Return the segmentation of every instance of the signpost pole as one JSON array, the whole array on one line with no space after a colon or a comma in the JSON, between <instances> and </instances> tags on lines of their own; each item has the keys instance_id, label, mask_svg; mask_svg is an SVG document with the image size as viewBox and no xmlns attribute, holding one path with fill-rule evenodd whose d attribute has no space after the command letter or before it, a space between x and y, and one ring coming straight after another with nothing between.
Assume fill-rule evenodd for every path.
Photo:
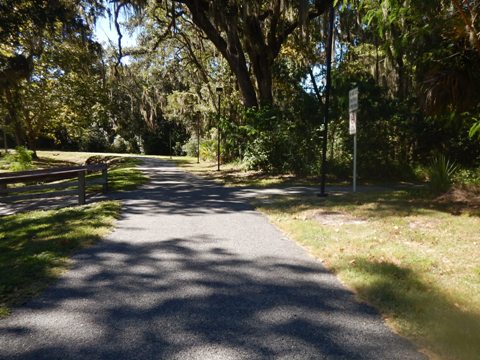
<instances>
[{"instance_id":1,"label":"signpost pole","mask_svg":"<svg viewBox=\"0 0 480 360\"><path fill-rule=\"evenodd\" d=\"M197 164L201 163L200 162L200 113L196 113L197 137Z\"/></svg>"},{"instance_id":2,"label":"signpost pole","mask_svg":"<svg viewBox=\"0 0 480 360\"><path fill-rule=\"evenodd\" d=\"M220 138L221 134L220 130L221 110L221 95L223 91L223 87L218 87L217 86L216 91L218 95L218 110L217 129L217 171L220 171Z\"/></svg>"},{"instance_id":3,"label":"signpost pole","mask_svg":"<svg viewBox=\"0 0 480 360\"><path fill-rule=\"evenodd\" d=\"M169 132L169 143L170 155L170 159L172 159L172 131L170 127Z\"/></svg>"},{"instance_id":4,"label":"signpost pole","mask_svg":"<svg viewBox=\"0 0 480 360\"><path fill-rule=\"evenodd\" d=\"M357 166L356 168L357 160L356 162L357 154L357 136L355 132L354 136L354 140L353 159L353 192L356 192L356 184Z\"/></svg>"},{"instance_id":5,"label":"signpost pole","mask_svg":"<svg viewBox=\"0 0 480 360\"><path fill-rule=\"evenodd\" d=\"M353 192L356 192L357 163L357 122L358 100L358 88L355 88L349 91L349 131L350 135L353 135Z\"/></svg>"},{"instance_id":6,"label":"signpost pole","mask_svg":"<svg viewBox=\"0 0 480 360\"><path fill-rule=\"evenodd\" d=\"M323 197L327 196L325 189L326 178L327 158L327 143L328 129L330 100L331 86L331 74L332 52L333 33L334 27L334 19L335 11L333 3L332 4L329 11L329 26L328 37L326 47L326 75L325 98L325 110L324 117L323 138L322 151L321 174L321 183L319 196Z\"/></svg>"},{"instance_id":7,"label":"signpost pole","mask_svg":"<svg viewBox=\"0 0 480 360\"><path fill-rule=\"evenodd\" d=\"M9 153L8 152L7 137L6 125L6 121L4 118L3 129L3 139L5 154Z\"/></svg>"}]
</instances>

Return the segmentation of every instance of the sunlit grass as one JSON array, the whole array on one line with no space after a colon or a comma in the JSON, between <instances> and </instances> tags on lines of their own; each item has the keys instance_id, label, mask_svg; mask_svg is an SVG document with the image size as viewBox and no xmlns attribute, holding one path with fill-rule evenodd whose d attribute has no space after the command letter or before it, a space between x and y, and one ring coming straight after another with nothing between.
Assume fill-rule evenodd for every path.
<instances>
[{"instance_id":1,"label":"sunlit grass","mask_svg":"<svg viewBox=\"0 0 480 360\"><path fill-rule=\"evenodd\" d=\"M119 166L112 169L108 171L109 183L109 189L112 191L119 191L132 190L145 183L148 181L148 177L141 171L137 167L141 161L137 159L131 158L129 159L125 159Z\"/></svg>"},{"instance_id":2,"label":"sunlit grass","mask_svg":"<svg viewBox=\"0 0 480 360\"><path fill-rule=\"evenodd\" d=\"M112 156L125 158L130 157L137 157L142 155L133 154L113 153L82 152L70 151L37 151L39 158L46 158L52 160L68 162L76 164L83 164L89 157L96 156Z\"/></svg>"},{"instance_id":3,"label":"sunlit grass","mask_svg":"<svg viewBox=\"0 0 480 360\"><path fill-rule=\"evenodd\" d=\"M393 327L419 344L449 359L479 359L480 349L480 250L480 221L478 209L439 204L427 195L417 192L398 191L384 194L372 193L331 196L327 198L309 197L281 197L267 201L257 200L256 206L269 216L275 224L318 257L364 300L378 308Z\"/></svg>"},{"instance_id":4,"label":"sunlit grass","mask_svg":"<svg viewBox=\"0 0 480 360\"><path fill-rule=\"evenodd\" d=\"M148 178L138 167L142 161L134 155L93 153L79 152L43 151L38 151L39 159L33 162L33 169L59 167L80 165L84 164L87 159L93 156L104 157L108 156L110 157L115 156L115 161L109 167L108 173L109 191L117 191L132 190L146 182ZM87 179L97 179L101 176L97 173L95 174L87 175ZM101 190L101 186L87 187L88 191L97 191ZM3 165L8 166L4 160Z\"/></svg>"},{"instance_id":5,"label":"sunlit grass","mask_svg":"<svg viewBox=\"0 0 480 360\"><path fill-rule=\"evenodd\" d=\"M120 203L113 201L107 201L89 205L46 211L35 211L0 217L0 316L7 315L11 306L20 304L40 292L63 271L67 268L70 256L76 251L92 244L97 241L111 229L120 210Z\"/></svg>"},{"instance_id":6,"label":"sunlit grass","mask_svg":"<svg viewBox=\"0 0 480 360\"><path fill-rule=\"evenodd\" d=\"M120 158L116 162L109 166L108 177L109 191L120 191L133 190L147 182L149 178L137 167L141 164L141 160L133 157L126 157ZM93 187L89 187L90 191L100 191L102 186L95 186ZM97 179L101 176L98 174L88 176L87 179Z\"/></svg>"},{"instance_id":7,"label":"sunlit grass","mask_svg":"<svg viewBox=\"0 0 480 360\"><path fill-rule=\"evenodd\" d=\"M293 175L278 175L266 174L259 171L247 171L241 163L233 163L221 164L220 171L218 171L216 162L203 161L197 162L197 158L189 157L176 157L172 160L175 161L176 165L191 173L202 176L226 186L247 187L254 187L263 188L273 186L314 186L319 184L319 180L314 177L300 177Z\"/></svg>"},{"instance_id":8,"label":"sunlit grass","mask_svg":"<svg viewBox=\"0 0 480 360\"><path fill-rule=\"evenodd\" d=\"M119 202L107 201L90 205L47 211L35 211L0 217L0 316L7 315L11 306L20 304L40 292L68 266L69 256L77 250L92 244L106 234L112 226L120 210ZM146 182L149 178L137 168L141 161L133 157L119 157L108 167L109 191L122 191L134 189ZM86 159L95 154L89 153L47 152L39 152L40 159L34 163L36 168L82 164ZM87 189L91 192L101 191L101 185L94 185ZM99 178L100 174L88 175L89 179Z\"/></svg>"},{"instance_id":9,"label":"sunlit grass","mask_svg":"<svg viewBox=\"0 0 480 360\"><path fill-rule=\"evenodd\" d=\"M65 159L43 158L41 157L38 159L33 159L31 165L31 169L42 169L56 167L62 167L78 165L76 163ZM3 152L1 157L0 155L0 172L9 172L13 171L11 168L12 163L11 162L12 158L3 156ZM14 150L9 151L14 153Z\"/></svg>"},{"instance_id":10,"label":"sunlit grass","mask_svg":"<svg viewBox=\"0 0 480 360\"><path fill-rule=\"evenodd\" d=\"M257 198L253 201L257 208L269 216L275 224L319 258L349 287L355 291L360 299L377 307L389 324L402 334L410 338L429 354L439 354L446 359L479 359L480 347L480 209L475 202L462 202L436 199L424 190L379 193L333 194L326 198L314 196L285 196ZM216 164L202 163L196 165L196 159L177 160L177 164L186 170L227 185L245 186L276 187L283 185L310 185L313 181L267 176L247 173L236 165L222 166L222 171L216 172Z\"/></svg>"}]
</instances>

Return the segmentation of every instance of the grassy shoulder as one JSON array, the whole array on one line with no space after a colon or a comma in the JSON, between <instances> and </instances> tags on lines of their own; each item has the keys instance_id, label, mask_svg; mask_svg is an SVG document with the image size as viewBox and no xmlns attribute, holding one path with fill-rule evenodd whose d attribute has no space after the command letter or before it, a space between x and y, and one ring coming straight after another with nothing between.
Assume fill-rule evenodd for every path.
<instances>
[{"instance_id":1,"label":"grassy shoulder","mask_svg":"<svg viewBox=\"0 0 480 360\"><path fill-rule=\"evenodd\" d=\"M46 211L34 211L0 217L0 317L8 315L11 306L19 305L40 292L69 266L69 257L75 252L96 242L110 231L120 211L120 203L115 201L105 201L89 205Z\"/></svg>"},{"instance_id":2,"label":"grassy shoulder","mask_svg":"<svg viewBox=\"0 0 480 360\"><path fill-rule=\"evenodd\" d=\"M296 186L314 186L319 184L319 177L304 177L296 176L291 174L287 175L277 175L265 174L260 171L245 170L242 164L236 163L221 164L220 171L217 171L217 162L208 162L202 161L197 164L197 158L191 157L173 157L173 161L180 167L186 171L209 179L226 186L247 187L265 188L275 186L275 187ZM335 185L341 184L336 181Z\"/></svg>"},{"instance_id":3,"label":"grassy shoulder","mask_svg":"<svg viewBox=\"0 0 480 360\"><path fill-rule=\"evenodd\" d=\"M80 165L92 159L96 161L106 161L109 167L109 189L112 191L117 191L132 190L146 182L148 178L138 167L141 162L140 158L134 155L128 154L95 153L81 152L43 151L38 151L38 159L34 159L28 167L28 169L44 169ZM0 172L11 171L9 168L11 164L9 157L2 156L0 159ZM100 178L99 174L94 174L87 177L91 179ZM96 187L95 191L101 187Z\"/></svg>"},{"instance_id":4,"label":"grassy shoulder","mask_svg":"<svg viewBox=\"0 0 480 360\"><path fill-rule=\"evenodd\" d=\"M273 223L323 261L326 266L337 274L344 283L355 291L359 298L377 307L391 326L423 347L448 359L477 359L480 352L480 241L478 230L480 226L480 207L442 201L418 192L398 191L389 193L368 193L346 194L326 198L310 197L284 197L255 200L257 208L269 216Z\"/></svg>"},{"instance_id":5,"label":"grassy shoulder","mask_svg":"<svg viewBox=\"0 0 480 360\"><path fill-rule=\"evenodd\" d=\"M127 154L111 154L97 153L75 152L41 151L38 151L39 159L45 163L52 164L60 163L74 165L82 164L91 159L98 161L107 161L109 167L108 174L110 191L119 191L132 190L146 182L148 178L138 167L141 163L140 158ZM99 177L98 173L89 177L93 179Z\"/></svg>"},{"instance_id":6,"label":"grassy shoulder","mask_svg":"<svg viewBox=\"0 0 480 360\"><path fill-rule=\"evenodd\" d=\"M113 161L109 165L108 175L109 191L124 191L133 190L147 182L149 178L137 167L141 164L141 160L133 157L123 157L119 158L113 158ZM92 179L100 177L100 174L90 176Z\"/></svg>"},{"instance_id":7,"label":"grassy shoulder","mask_svg":"<svg viewBox=\"0 0 480 360\"><path fill-rule=\"evenodd\" d=\"M437 198L430 195L424 190L408 190L349 194L343 193L333 194L325 199L314 196L269 196L253 199L253 204L281 229L317 257L364 301L376 307L388 323L399 333L411 339L434 358L455 359L477 359L480 352L480 245L480 188L459 186L443 196ZM175 160L177 165L190 172L211 179L228 186L276 187L296 185L318 185L318 179L304 179L291 176L270 176L252 172L246 172L238 165L221 165L221 171L216 171L216 164L202 162L198 165L195 158L180 158Z\"/></svg>"},{"instance_id":8,"label":"grassy shoulder","mask_svg":"<svg viewBox=\"0 0 480 360\"><path fill-rule=\"evenodd\" d=\"M120 211L120 203L116 201L103 201L88 205L47 211L33 211L0 217L0 317L8 315L11 307L22 303L40 292L69 266L69 256L75 252L94 243L110 231ZM124 191L134 189L147 181L148 177L137 168L141 160L133 157L124 157L117 154L109 154L109 191ZM39 152L39 159L33 162L32 168L44 168L82 164L93 156L98 156L98 160L105 160L105 154L58 152ZM101 190L101 186L95 186L90 191ZM90 179L100 175L89 175Z\"/></svg>"}]
</instances>

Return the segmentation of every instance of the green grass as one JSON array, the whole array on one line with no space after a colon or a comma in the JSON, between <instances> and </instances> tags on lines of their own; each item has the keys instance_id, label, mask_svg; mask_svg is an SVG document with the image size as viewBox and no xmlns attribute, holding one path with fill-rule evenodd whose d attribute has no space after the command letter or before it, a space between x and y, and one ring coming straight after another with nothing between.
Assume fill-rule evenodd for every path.
<instances>
[{"instance_id":1,"label":"green grass","mask_svg":"<svg viewBox=\"0 0 480 360\"><path fill-rule=\"evenodd\" d=\"M300 177L292 174L280 175L265 174L260 171L249 171L245 170L242 164L235 163L221 164L220 171L217 171L217 162L206 162L202 161L197 165L197 158L189 157L174 157L172 161L175 161L176 165L191 173L202 176L226 186L263 188L275 186L275 187L296 186L314 186L319 184L319 179L316 177Z\"/></svg>"},{"instance_id":2,"label":"green grass","mask_svg":"<svg viewBox=\"0 0 480 360\"><path fill-rule=\"evenodd\" d=\"M39 159L33 159L31 169L43 169L55 167L61 167L77 165L77 163L71 161L44 157L40 157ZM3 156L3 152L1 157L0 155L0 172L8 172L12 171L11 167L11 158Z\"/></svg>"},{"instance_id":3,"label":"green grass","mask_svg":"<svg viewBox=\"0 0 480 360\"><path fill-rule=\"evenodd\" d=\"M132 190L145 183L149 178L136 167L142 162L137 157L137 155L127 154L101 153L75 152L45 151L38 151L38 156L48 162L63 162L73 164L82 164L89 158L94 156L100 158L109 158L111 162L109 165L108 175L109 181L109 191L119 191ZM88 177L92 179L99 178L101 175L93 175ZM100 189L97 187L93 189Z\"/></svg>"},{"instance_id":4,"label":"green grass","mask_svg":"<svg viewBox=\"0 0 480 360\"><path fill-rule=\"evenodd\" d=\"M403 335L413 340L422 350L433 358L456 359L479 360L480 348L480 215L480 193L477 186L457 187L438 199L425 190L397 191L382 193L331 194L327 199L314 196L269 196L252 200L257 209L263 212L281 229L317 257L349 287L356 292L359 299L369 303L377 308L390 326ZM318 180L264 175L260 173L246 172L236 165L222 165L222 171L216 172L216 164L208 163L196 164L196 159L176 159L177 165L188 171L214 180L225 185L267 187L276 187L288 185L318 185Z\"/></svg>"},{"instance_id":5,"label":"green grass","mask_svg":"<svg viewBox=\"0 0 480 360\"><path fill-rule=\"evenodd\" d=\"M106 201L90 205L47 211L35 211L0 217L0 317L8 315L11 307L22 303L40 292L69 266L69 258L75 251L95 243L111 229L120 211L120 203L113 201Z\"/></svg>"},{"instance_id":6,"label":"green grass","mask_svg":"<svg viewBox=\"0 0 480 360\"><path fill-rule=\"evenodd\" d=\"M141 171L137 167L141 164L141 160L136 158L124 158L122 163L118 167L111 170L109 176L110 186L113 191L117 191L132 190L139 186L144 184L148 181L148 177Z\"/></svg>"},{"instance_id":7,"label":"green grass","mask_svg":"<svg viewBox=\"0 0 480 360\"><path fill-rule=\"evenodd\" d=\"M65 162L73 164L82 164L89 158L93 156L106 157L114 157L127 158L141 156L141 155L132 154L114 153L105 153L87 152L65 151L37 151L39 158L45 158L50 160L48 161L54 161Z\"/></svg>"},{"instance_id":8,"label":"green grass","mask_svg":"<svg viewBox=\"0 0 480 360\"><path fill-rule=\"evenodd\" d=\"M245 170L244 164L238 163L233 163L221 164L220 171L217 171L217 162L201 161L197 165L197 158L191 157L173 157L172 159L178 166L189 172L209 179L228 187L248 187L259 188L299 186L315 186L319 187L321 180L319 176L304 176L292 174L269 174L261 171ZM391 181L391 178L388 183L378 179L362 179L356 183L362 185L378 185L382 186L395 185L407 185L418 184L420 181ZM326 179L328 186L351 186L351 181L339 176L328 174ZM168 157L161 157L167 160Z\"/></svg>"},{"instance_id":9,"label":"green grass","mask_svg":"<svg viewBox=\"0 0 480 360\"><path fill-rule=\"evenodd\" d=\"M95 243L110 230L120 211L120 203L112 201L105 201L89 205L48 211L35 211L0 217L0 317L8 315L11 307L22 303L39 293L63 271L68 267L70 257L75 251ZM131 191L149 180L137 167L140 162L136 157L114 156L109 167L109 191ZM34 162L34 168L43 168L83 164L86 159L94 155L104 156L104 154L61 152L39 152L40 159ZM101 191L101 185L89 187L89 191ZM87 176L91 179L101 177L96 174Z\"/></svg>"},{"instance_id":10,"label":"green grass","mask_svg":"<svg viewBox=\"0 0 480 360\"><path fill-rule=\"evenodd\" d=\"M136 167L141 164L141 160L134 158L124 157L126 158L120 158L110 165L109 166L108 175L109 191L126 191L135 189L148 181L148 177ZM89 175L88 179L100 178L100 175L96 174L97 175ZM90 189L97 190L101 190L101 185L96 187L90 187Z\"/></svg>"},{"instance_id":11,"label":"green grass","mask_svg":"<svg viewBox=\"0 0 480 360\"><path fill-rule=\"evenodd\" d=\"M69 161L77 163L83 163L92 156L105 157L110 157L111 162L109 165L108 175L109 187L109 191L121 191L132 190L147 182L148 177L137 168L141 164L141 160L130 155L118 154L77 153L73 152L39 152L47 159L55 159L58 161ZM97 174L88 177L92 179L101 177Z\"/></svg>"},{"instance_id":12,"label":"green grass","mask_svg":"<svg viewBox=\"0 0 480 360\"><path fill-rule=\"evenodd\" d=\"M479 359L480 349L480 213L478 207L471 207L460 204L442 203L424 193L408 191L398 191L390 193L362 193L331 196L327 198L309 197L286 197L270 198L267 202L257 199L256 206L270 217L275 224L319 258L348 286L354 290L360 299L377 307L391 325L400 333L414 340L418 345L436 353L447 359Z\"/></svg>"},{"instance_id":13,"label":"green grass","mask_svg":"<svg viewBox=\"0 0 480 360\"><path fill-rule=\"evenodd\" d=\"M45 151L38 151L39 159L34 161L32 165L32 169L39 169L70 166L81 165L90 157L94 156L100 158L107 158L111 161L108 172L109 186L109 191L121 191L132 190L145 183L149 178L137 168L141 161L133 155L125 154L105 154L97 153L75 152ZM7 171L9 165L4 158L0 158L0 171ZM101 186L88 187L87 191L97 191L101 190ZM101 177L98 173L96 174L88 175L88 179L96 179ZM47 190L46 192L56 190Z\"/></svg>"}]
</instances>

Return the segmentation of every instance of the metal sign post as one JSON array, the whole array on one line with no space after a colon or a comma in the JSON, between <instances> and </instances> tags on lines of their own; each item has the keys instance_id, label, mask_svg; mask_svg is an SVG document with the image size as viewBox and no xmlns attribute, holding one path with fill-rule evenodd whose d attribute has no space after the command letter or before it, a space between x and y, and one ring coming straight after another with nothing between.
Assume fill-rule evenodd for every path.
<instances>
[{"instance_id":1,"label":"metal sign post","mask_svg":"<svg viewBox=\"0 0 480 360\"><path fill-rule=\"evenodd\" d=\"M357 159L357 137L355 133L354 136L354 147L353 166L353 192L356 192L356 183L357 171L356 167Z\"/></svg>"},{"instance_id":2,"label":"metal sign post","mask_svg":"<svg viewBox=\"0 0 480 360\"><path fill-rule=\"evenodd\" d=\"M169 133L169 146L170 152L169 156L170 154L170 159L172 159L172 131L170 126Z\"/></svg>"},{"instance_id":3,"label":"metal sign post","mask_svg":"<svg viewBox=\"0 0 480 360\"><path fill-rule=\"evenodd\" d=\"M217 86L216 91L218 95L218 109L217 130L217 171L220 171L220 138L221 134L220 130L221 112L221 95L223 91L223 87L218 87Z\"/></svg>"},{"instance_id":4,"label":"metal sign post","mask_svg":"<svg viewBox=\"0 0 480 360\"><path fill-rule=\"evenodd\" d=\"M349 131L350 135L353 135L354 146L353 151L353 192L356 192L356 168L357 146L357 141L356 128L357 112L350 112L349 115Z\"/></svg>"},{"instance_id":5,"label":"metal sign post","mask_svg":"<svg viewBox=\"0 0 480 360\"><path fill-rule=\"evenodd\" d=\"M196 114L197 139L197 164L201 163L200 162L200 114L198 111Z\"/></svg>"},{"instance_id":6,"label":"metal sign post","mask_svg":"<svg viewBox=\"0 0 480 360\"><path fill-rule=\"evenodd\" d=\"M349 131L350 135L353 135L354 148L353 151L353 192L356 192L356 186L357 168L356 164L357 156L357 122L358 100L358 88L355 88L349 91Z\"/></svg>"},{"instance_id":7,"label":"metal sign post","mask_svg":"<svg viewBox=\"0 0 480 360\"><path fill-rule=\"evenodd\" d=\"M328 36L326 46L326 70L325 97L325 101L323 125L323 138L322 151L321 174L321 183L319 196L323 197L327 196L325 191L327 164L327 147L328 127L330 112L331 79L332 52L334 29L335 9L332 1L329 11L329 15Z\"/></svg>"}]
</instances>

